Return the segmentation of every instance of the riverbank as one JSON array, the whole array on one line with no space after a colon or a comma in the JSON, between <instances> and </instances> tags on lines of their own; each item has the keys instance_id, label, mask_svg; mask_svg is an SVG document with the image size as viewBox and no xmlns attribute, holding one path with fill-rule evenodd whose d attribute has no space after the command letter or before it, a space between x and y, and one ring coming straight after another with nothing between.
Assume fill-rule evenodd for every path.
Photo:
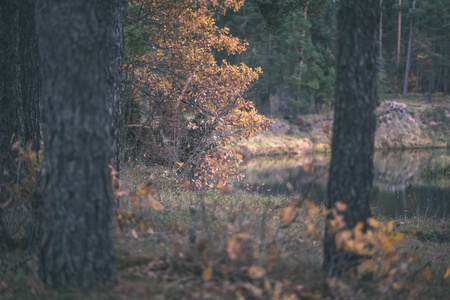
<instances>
[{"instance_id":1,"label":"riverbank","mask_svg":"<svg viewBox=\"0 0 450 300\"><path fill-rule=\"evenodd\" d=\"M405 149L438 148L450 147L450 100L443 97L435 98L434 104L429 104L423 99L419 97L388 101L381 103L377 109L377 129L375 139L375 149ZM333 115L332 111L323 111L318 114L303 115L276 120L271 130L260 133L255 137L247 141L240 141L235 144L236 148L245 158L261 156L288 155L300 155L315 152L326 152L330 150L325 145L331 145Z\"/></svg>"}]
</instances>

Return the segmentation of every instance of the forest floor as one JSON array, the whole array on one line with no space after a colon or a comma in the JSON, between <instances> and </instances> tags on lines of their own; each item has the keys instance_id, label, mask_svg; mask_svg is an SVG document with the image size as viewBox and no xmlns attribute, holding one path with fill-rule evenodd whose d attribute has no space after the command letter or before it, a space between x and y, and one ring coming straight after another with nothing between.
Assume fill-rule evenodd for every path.
<instances>
[{"instance_id":1,"label":"forest floor","mask_svg":"<svg viewBox=\"0 0 450 300\"><path fill-rule=\"evenodd\" d=\"M167 181L158 170L139 165L125 165L121 173L121 185L123 190L136 190L143 183L152 180L151 198L165 206L162 211L154 210L148 205L149 197L134 202L126 196L121 199L120 217L116 214L114 234L118 276L118 285L98 288L87 296L73 289L54 291L45 289L37 274L37 257L18 247L13 251L0 253L0 299L232 299L439 299L450 296L450 221L426 219L392 220L393 229L406 234L405 241L396 246L394 252L383 251L373 258L372 275L359 268L344 274L341 279L328 279L321 268L324 208L313 206L304 199L281 196L267 196L254 192L242 190L218 191L186 191L183 185Z\"/></svg>"},{"instance_id":2,"label":"forest floor","mask_svg":"<svg viewBox=\"0 0 450 300\"><path fill-rule=\"evenodd\" d=\"M428 103L425 95L412 95L406 98L384 101L377 107L377 128L374 146L378 149L404 149L427 148L441 148L450 147L450 96L438 95L434 96L432 105ZM239 141L236 145L238 151L246 157L293 154L301 154L313 151L314 146L318 144L330 145L331 141L333 121L333 112L328 109L324 109L318 113L296 116L285 119L277 119L270 131L262 132L250 140Z\"/></svg>"},{"instance_id":3,"label":"forest floor","mask_svg":"<svg viewBox=\"0 0 450 300\"><path fill-rule=\"evenodd\" d=\"M0 244L0 299L228 299L272 299L276 300L311 299L445 299L450 293L450 220L418 218L406 220L390 220L378 215L379 221L392 222L395 231L406 234L404 242L394 246L395 251L390 252L391 244L380 239L381 249L385 249L369 259L370 263L346 273L339 280L330 278L321 270L324 207L314 208L304 198L262 195L256 191L265 185L246 190L214 191L187 191L181 182L168 181L159 170L146 167L142 164L124 165L121 174L121 188L125 191L139 191L137 187L150 180L152 184L152 197L164 206L163 210L146 198L135 201L126 196L122 198L120 210L116 214L114 229L115 247L118 275L118 285L98 288L87 296L74 289L54 291L45 288L37 275L38 261L36 255L27 253L23 233L20 229L14 249L7 251ZM377 109L378 127L376 144L378 148L448 147L450 132L450 101L443 97L436 97L433 105L427 104L425 98L415 97L395 101L396 105L392 107L389 102L382 103ZM238 144L247 156L304 153L316 150L329 151L329 147L323 146L331 142L332 113L324 111L319 114L302 116L294 120L279 120L271 131L262 133L252 140Z\"/></svg>"}]
</instances>

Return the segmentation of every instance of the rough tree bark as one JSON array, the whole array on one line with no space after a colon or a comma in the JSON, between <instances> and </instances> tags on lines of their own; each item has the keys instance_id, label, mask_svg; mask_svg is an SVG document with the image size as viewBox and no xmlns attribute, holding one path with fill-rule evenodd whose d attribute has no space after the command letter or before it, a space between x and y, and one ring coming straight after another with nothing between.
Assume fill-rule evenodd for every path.
<instances>
[{"instance_id":1,"label":"rough tree bark","mask_svg":"<svg viewBox=\"0 0 450 300\"><path fill-rule=\"evenodd\" d=\"M100 10L103 14L104 21L106 24L107 31L105 45L106 43L106 53L105 57L106 61L106 73L109 104L109 111L111 118L111 130L113 145L113 154L112 152L113 161L112 165L118 173L120 170L120 132L122 124L121 88L122 72L123 31L125 12L125 4L124 0L112 0L108 1L100 1Z\"/></svg>"},{"instance_id":2,"label":"rough tree bark","mask_svg":"<svg viewBox=\"0 0 450 300\"><path fill-rule=\"evenodd\" d=\"M11 148L13 142L20 141L22 147L25 147L26 143L31 141L33 150L38 151L40 147L39 106L40 89L37 40L34 17L34 2L30 0L17 1L7 0L0 7L0 57L0 204L4 203L10 197L2 183L17 184L19 191L22 184L21 176L21 164L16 162L17 152ZM21 194L17 194L13 204L17 206L29 206L30 200ZM5 231L5 224L3 224L1 206L0 207L0 231ZM9 233L5 232L0 236L7 237Z\"/></svg>"},{"instance_id":3,"label":"rough tree bark","mask_svg":"<svg viewBox=\"0 0 450 300\"><path fill-rule=\"evenodd\" d=\"M372 188L373 170L374 136L376 124L376 117L375 113L377 98L377 56L378 44L377 37L379 21L379 0L360 1L356 0L342 0L339 4L338 18L337 71L335 98L335 112L332 143L332 154L329 175L327 209L333 208L338 201L347 204L348 209L343 213L347 228L352 228L359 222L364 222L371 215L370 208ZM335 245L334 235L330 233L328 223L324 241L324 260L323 267L329 276L339 275L343 267L354 262L355 257L338 252Z\"/></svg>"},{"instance_id":4,"label":"rough tree bark","mask_svg":"<svg viewBox=\"0 0 450 300\"><path fill-rule=\"evenodd\" d=\"M42 114L44 133L45 155L41 180L42 195L41 226L42 235L39 254L39 265L41 278L46 285L53 288L70 285L87 290L98 284L116 281L112 233L112 193L109 166L112 142L106 72L105 48L106 32L99 1L88 0L72 1L37 0L36 17L41 58L42 96Z\"/></svg>"},{"instance_id":5,"label":"rough tree bark","mask_svg":"<svg viewBox=\"0 0 450 300\"><path fill-rule=\"evenodd\" d=\"M0 45L0 185L0 242L4 245L10 245L11 241L10 237L7 233L7 229L2 217L3 216L2 205L8 201L9 195L4 184L9 183L13 183L16 179L11 177L15 175L14 168L14 163L15 155L11 147L12 138L16 130L16 122L15 113L16 109L15 80L16 73L14 60L17 56L17 51L18 37L16 32L18 21L18 7L14 0L8 0L0 6Z\"/></svg>"}]
</instances>

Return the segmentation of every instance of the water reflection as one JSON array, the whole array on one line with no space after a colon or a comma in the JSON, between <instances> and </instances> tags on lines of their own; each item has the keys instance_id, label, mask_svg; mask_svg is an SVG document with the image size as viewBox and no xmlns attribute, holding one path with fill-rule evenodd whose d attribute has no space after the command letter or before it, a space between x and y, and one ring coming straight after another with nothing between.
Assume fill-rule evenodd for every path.
<instances>
[{"instance_id":1,"label":"water reflection","mask_svg":"<svg viewBox=\"0 0 450 300\"><path fill-rule=\"evenodd\" d=\"M406 218L413 216L424 216L442 218L450 217L450 174L430 174L429 170L437 157L442 156L450 156L450 152L443 150L412 150L408 151L387 151L375 153L374 162L375 167L374 174L373 202L375 213L391 217ZM323 203L326 199L326 188L328 177L328 169L330 157L324 156L310 156L306 157L297 157L261 158L247 161L243 166L243 172L246 176L239 186L260 191L265 193L276 194L282 193L286 194L301 195L317 203Z\"/></svg>"}]
</instances>

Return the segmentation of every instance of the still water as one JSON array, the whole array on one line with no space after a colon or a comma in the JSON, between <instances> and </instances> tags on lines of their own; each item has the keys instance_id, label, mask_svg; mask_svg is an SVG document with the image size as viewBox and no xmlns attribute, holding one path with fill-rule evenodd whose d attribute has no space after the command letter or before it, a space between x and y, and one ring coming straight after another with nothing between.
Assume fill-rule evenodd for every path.
<instances>
[{"instance_id":1,"label":"still water","mask_svg":"<svg viewBox=\"0 0 450 300\"><path fill-rule=\"evenodd\" d=\"M435 174L437 162L445 161L450 158L450 150L401 150L393 151L376 151L374 159L375 169L373 187L373 202L374 214L398 218L409 218L415 216L423 216L437 218L450 218L450 175L448 171ZM326 201L326 189L330 157L322 155L312 155L303 157L292 157L262 158L249 160L244 163L242 168L245 178L236 185L243 188L269 194L277 194L300 195L319 204Z\"/></svg>"}]
</instances>

